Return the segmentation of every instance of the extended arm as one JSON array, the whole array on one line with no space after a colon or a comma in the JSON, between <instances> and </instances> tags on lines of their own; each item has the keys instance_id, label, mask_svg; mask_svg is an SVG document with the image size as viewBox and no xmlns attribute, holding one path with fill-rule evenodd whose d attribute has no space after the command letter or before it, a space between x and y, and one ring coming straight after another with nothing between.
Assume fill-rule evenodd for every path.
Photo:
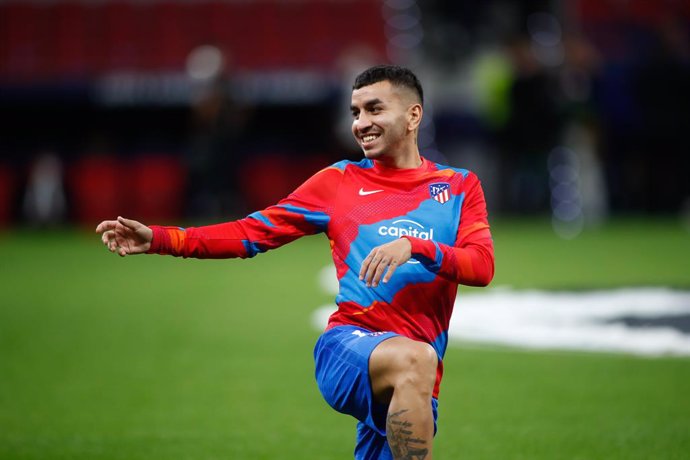
<instances>
[{"instance_id":1,"label":"extended arm","mask_svg":"<svg viewBox=\"0 0 690 460\"><path fill-rule=\"evenodd\" d=\"M275 205L240 220L208 226L186 228L162 226L151 226L153 233L153 241L150 248L147 252L181 257L208 258L247 258L285 244L305 235L317 233L326 229L329 217L321 211L293 206L294 201L289 198Z\"/></svg>"},{"instance_id":2,"label":"extended arm","mask_svg":"<svg viewBox=\"0 0 690 460\"><path fill-rule=\"evenodd\" d=\"M250 215L243 219L209 226L184 228L179 227L154 225L147 227L135 221L128 221L137 225L138 233L133 229L126 230L124 224L119 221L106 221L97 226L97 231L104 232L103 240L112 252L116 251L121 255L136 254L144 252L184 257L207 258L215 258L252 257L258 253L280 246L305 235L325 231L330 220L326 211L342 174L332 168L326 168L313 176L295 191L276 205ZM124 227L118 233L118 225Z\"/></svg>"}]
</instances>

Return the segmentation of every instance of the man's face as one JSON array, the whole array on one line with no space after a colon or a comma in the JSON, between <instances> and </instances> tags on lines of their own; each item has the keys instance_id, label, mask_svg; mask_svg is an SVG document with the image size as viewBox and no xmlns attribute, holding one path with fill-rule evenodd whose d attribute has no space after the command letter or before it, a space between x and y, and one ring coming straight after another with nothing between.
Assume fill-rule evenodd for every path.
<instances>
[{"instance_id":1,"label":"man's face","mask_svg":"<svg viewBox=\"0 0 690 460\"><path fill-rule=\"evenodd\" d=\"M408 109L415 103L406 97L405 90L394 87L387 81L381 81L352 91L351 107L353 119L352 128L353 135L363 151L366 158L373 159L379 158L385 155L394 155L408 140Z\"/></svg>"}]
</instances>

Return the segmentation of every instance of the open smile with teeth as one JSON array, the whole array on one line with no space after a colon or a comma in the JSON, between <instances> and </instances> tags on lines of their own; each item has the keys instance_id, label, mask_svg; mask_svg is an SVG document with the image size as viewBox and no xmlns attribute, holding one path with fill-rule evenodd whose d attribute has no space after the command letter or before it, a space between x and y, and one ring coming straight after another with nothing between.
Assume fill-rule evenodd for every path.
<instances>
[{"instance_id":1,"label":"open smile with teeth","mask_svg":"<svg viewBox=\"0 0 690 460\"><path fill-rule=\"evenodd\" d=\"M362 136L362 138L361 138L364 143L368 143L371 142L380 136L379 134L370 134L368 135Z\"/></svg>"}]
</instances>

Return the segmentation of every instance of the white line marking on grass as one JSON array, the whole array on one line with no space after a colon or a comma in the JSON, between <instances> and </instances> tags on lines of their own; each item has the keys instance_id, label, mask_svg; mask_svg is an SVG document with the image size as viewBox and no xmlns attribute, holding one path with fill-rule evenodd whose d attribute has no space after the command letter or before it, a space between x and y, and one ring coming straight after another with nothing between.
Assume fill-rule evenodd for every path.
<instances>
[{"instance_id":1,"label":"white line marking on grass","mask_svg":"<svg viewBox=\"0 0 690 460\"><path fill-rule=\"evenodd\" d=\"M460 295L456 303L455 312L450 322L449 339L508 345L539 349L560 349L623 352L649 356L668 355L690 355L690 335L668 325L655 325L664 322L652 320L667 319L666 323L672 323L674 318L690 315L690 292L679 291L663 288L621 288L623 289L582 292L515 291L507 289L488 290L483 293Z\"/></svg>"},{"instance_id":2,"label":"white line marking on grass","mask_svg":"<svg viewBox=\"0 0 690 460\"><path fill-rule=\"evenodd\" d=\"M486 289L479 293L463 293L458 296L449 329L449 345L465 342L506 345L534 349L555 349L618 352L649 356L671 355L690 356L690 330L673 326L679 322L690 324L690 292L663 288L640 288L636 287L582 292L551 292L534 290L518 291L505 288ZM313 313L312 320L314 327L323 330L331 313L335 311L335 305L325 305ZM332 269L323 269L319 276L320 284L328 293L337 292L337 283Z\"/></svg>"}]
</instances>

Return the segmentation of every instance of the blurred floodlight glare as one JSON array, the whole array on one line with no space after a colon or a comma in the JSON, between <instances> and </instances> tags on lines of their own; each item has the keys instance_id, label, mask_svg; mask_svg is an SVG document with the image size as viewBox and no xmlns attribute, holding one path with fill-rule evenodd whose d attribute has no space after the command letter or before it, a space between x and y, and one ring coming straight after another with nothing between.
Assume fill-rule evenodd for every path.
<instances>
[{"instance_id":1,"label":"blurred floodlight glare","mask_svg":"<svg viewBox=\"0 0 690 460\"><path fill-rule=\"evenodd\" d=\"M553 214L558 220L566 222L571 222L581 216L581 211L579 203L571 201L561 201L554 207Z\"/></svg>"},{"instance_id":2,"label":"blurred floodlight glare","mask_svg":"<svg viewBox=\"0 0 690 460\"><path fill-rule=\"evenodd\" d=\"M582 204L579 164L577 153L569 148L557 147L550 154L547 161L549 171L552 214L552 227L558 236L565 239L572 239L579 235L583 229L585 223Z\"/></svg>"},{"instance_id":3,"label":"blurred floodlight glare","mask_svg":"<svg viewBox=\"0 0 690 460\"><path fill-rule=\"evenodd\" d=\"M414 31L407 33L397 33L389 39L390 43L396 47L408 50L417 47L421 42L423 38L423 35L421 31Z\"/></svg>"},{"instance_id":4,"label":"blurred floodlight glare","mask_svg":"<svg viewBox=\"0 0 690 460\"><path fill-rule=\"evenodd\" d=\"M420 21L419 15L407 13L402 13L393 15L386 19L386 24L395 29L400 30L408 30L418 25Z\"/></svg>"},{"instance_id":5,"label":"blurred floodlight glare","mask_svg":"<svg viewBox=\"0 0 690 460\"><path fill-rule=\"evenodd\" d=\"M555 185L565 182L573 182L577 180L577 170L574 166L563 164L561 164L554 167L550 170L551 183Z\"/></svg>"},{"instance_id":6,"label":"blurred floodlight glare","mask_svg":"<svg viewBox=\"0 0 690 460\"><path fill-rule=\"evenodd\" d=\"M222 52L216 47L211 45L202 45L192 50L189 55L186 62L186 68L188 76L195 80L209 80L215 78L222 72L224 64L224 60Z\"/></svg>"},{"instance_id":7,"label":"blurred floodlight glare","mask_svg":"<svg viewBox=\"0 0 690 460\"><path fill-rule=\"evenodd\" d=\"M530 14L527 19L527 29L532 41L532 51L539 62L548 67L554 67L563 63L564 59L564 50L562 44L562 35L561 26L557 18L553 14L542 12Z\"/></svg>"},{"instance_id":8,"label":"blurred floodlight glare","mask_svg":"<svg viewBox=\"0 0 690 460\"><path fill-rule=\"evenodd\" d=\"M550 172L552 172L560 166L566 166L570 168L577 168L578 164L577 154L572 150L565 147L560 146L553 149L550 154L547 160Z\"/></svg>"},{"instance_id":9,"label":"blurred floodlight glare","mask_svg":"<svg viewBox=\"0 0 690 460\"><path fill-rule=\"evenodd\" d=\"M391 11L384 7L383 12L385 23L385 30L388 41L391 46L404 50L410 50L415 48L421 44L424 34L420 23L421 11L415 1L399 0L386 2L386 6L391 7Z\"/></svg>"},{"instance_id":10,"label":"blurred floodlight glare","mask_svg":"<svg viewBox=\"0 0 690 460\"><path fill-rule=\"evenodd\" d=\"M544 46L536 42L532 42L532 50L536 59L543 65L547 67L556 67L560 65L564 62L565 56L563 47L559 44L552 46Z\"/></svg>"},{"instance_id":11,"label":"blurred floodlight glare","mask_svg":"<svg viewBox=\"0 0 690 460\"><path fill-rule=\"evenodd\" d=\"M565 240L571 240L579 236L584 228L584 217L580 214L570 221L563 221L554 216L552 219L552 227L556 235Z\"/></svg>"},{"instance_id":12,"label":"blurred floodlight glare","mask_svg":"<svg viewBox=\"0 0 690 460\"><path fill-rule=\"evenodd\" d=\"M569 203L576 202L580 200L580 196L579 191L574 183L559 183L554 187L552 189L552 200L558 203L564 202Z\"/></svg>"},{"instance_id":13,"label":"blurred floodlight glare","mask_svg":"<svg viewBox=\"0 0 690 460\"><path fill-rule=\"evenodd\" d=\"M550 47L558 45L561 40L561 28L560 24L555 16L551 14L543 12L539 12L530 14L527 19L527 28L532 40L543 46Z\"/></svg>"},{"instance_id":14,"label":"blurred floodlight glare","mask_svg":"<svg viewBox=\"0 0 690 460\"><path fill-rule=\"evenodd\" d=\"M399 10L404 10L416 5L416 0L386 0L385 3L386 6L392 9Z\"/></svg>"}]
</instances>

